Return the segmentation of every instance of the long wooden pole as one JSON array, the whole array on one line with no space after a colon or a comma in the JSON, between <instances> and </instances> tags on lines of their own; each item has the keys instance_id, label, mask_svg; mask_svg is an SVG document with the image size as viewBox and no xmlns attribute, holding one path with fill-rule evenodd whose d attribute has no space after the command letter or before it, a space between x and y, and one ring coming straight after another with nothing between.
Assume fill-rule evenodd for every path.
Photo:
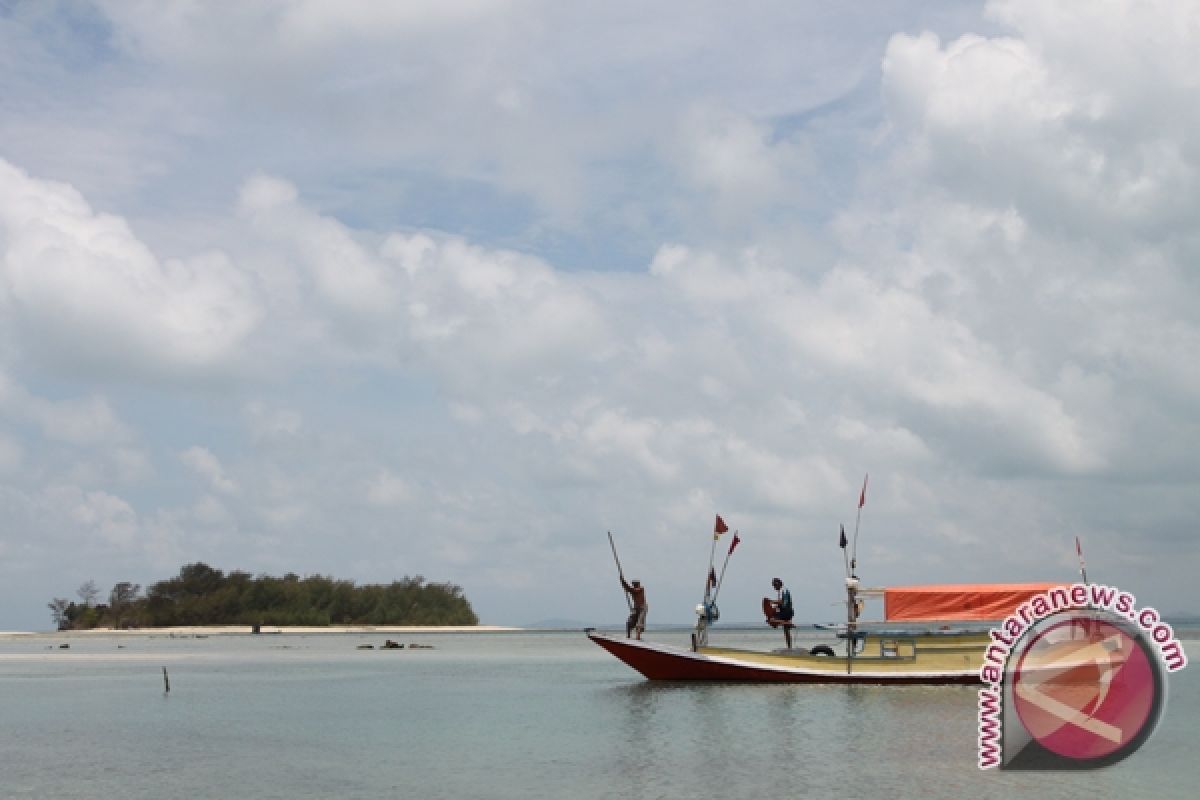
<instances>
[{"instance_id":1,"label":"long wooden pole","mask_svg":"<svg viewBox=\"0 0 1200 800\"><path fill-rule=\"evenodd\" d=\"M714 530L713 540L710 552L710 569L706 572L705 583L704 600L706 607L710 600L710 594L714 588L712 584L711 577L714 573L715 561L715 546L719 536Z\"/></svg>"},{"instance_id":2,"label":"long wooden pole","mask_svg":"<svg viewBox=\"0 0 1200 800\"><path fill-rule=\"evenodd\" d=\"M732 553L732 548L728 551L724 560L722 569L718 578L714 593L713 594L712 603L715 605L721 587L723 583L724 575ZM733 537L737 537L738 533L736 530Z\"/></svg>"},{"instance_id":3,"label":"long wooden pole","mask_svg":"<svg viewBox=\"0 0 1200 800\"><path fill-rule=\"evenodd\" d=\"M857 566L857 542L862 509L865 504L865 495L868 476L865 475L857 510L855 528L850 557L851 572L852 576Z\"/></svg>"},{"instance_id":4,"label":"long wooden pole","mask_svg":"<svg viewBox=\"0 0 1200 800\"><path fill-rule=\"evenodd\" d=\"M609 531L608 534L610 545L623 587L624 587L624 579L623 572L615 546L611 531ZM632 610L632 600L627 592L623 592L627 602L627 606L631 612Z\"/></svg>"}]
</instances>

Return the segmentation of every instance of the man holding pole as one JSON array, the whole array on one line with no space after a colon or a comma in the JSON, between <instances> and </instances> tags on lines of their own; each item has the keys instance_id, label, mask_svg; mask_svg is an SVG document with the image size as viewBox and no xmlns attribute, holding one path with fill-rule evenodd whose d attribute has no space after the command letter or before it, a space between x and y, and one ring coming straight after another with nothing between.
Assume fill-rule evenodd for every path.
<instances>
[{"instance_id":1,"label":"man holding pole","mask_svg":"<svg viewBox=\"0 0 1200 800\"><path fill-rule=\"evenodd\" d=\"M630 582L626 582L622 574L619 578L624 589L629 596L631 608L626 625L626 636L629 637L631 633L636 632L636 639L640 640L644 631L648 606L646 602L645 590L638 579L634 579Z\"/></svg>"}]
</instances>

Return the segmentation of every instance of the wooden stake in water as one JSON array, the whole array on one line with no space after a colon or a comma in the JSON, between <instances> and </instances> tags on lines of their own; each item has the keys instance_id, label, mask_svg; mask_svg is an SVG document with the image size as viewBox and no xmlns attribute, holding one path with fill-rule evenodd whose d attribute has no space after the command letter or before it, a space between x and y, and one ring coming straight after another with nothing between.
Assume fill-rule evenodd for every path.
<instances>
[{"instance_id":1,"label":"wooden stake in water","mask_svg":"<svg viewBox=\"0 0 1200 800\"><path fill-rule=\"evenodd\" d=\"M163 670L164 685L165 693L169 694L170 690L170 685L168 673L166 668L164 665Z\"/></svg>"}]
</instances>

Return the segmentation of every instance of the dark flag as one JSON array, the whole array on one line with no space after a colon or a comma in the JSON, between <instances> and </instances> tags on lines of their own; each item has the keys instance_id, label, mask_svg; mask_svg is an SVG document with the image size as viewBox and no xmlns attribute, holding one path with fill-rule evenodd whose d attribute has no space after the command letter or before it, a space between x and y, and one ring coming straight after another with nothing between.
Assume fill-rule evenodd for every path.
<instances>
[{"instance_id":1,"label":"dark flag","mask_svg":"<svg viewBox=\"0 0 1200 800\"><path fill-rule=\"evenodd\" d=\"M728 554L731 555L736 547L741 541L738 535L736 531L732 539Z\"/></svg>"},{"instance_id":2,"label":"dark flag","mask_svg":"<svg viewBox=\"0 0 1200 800\"><path fill-rule=\"evenodd\" d=\"M847 547L848 543L844 528L842 524L840 532L839 545L843 550Z\"/></svg>"},{"instance_id":3,"label":"dark flag","mask_svg":"<svg viewBox=\"0 0 1200 800\"><path fill-rule=\"evenodd\" d=\"M709 583L710 588L715 588L717 584L717 577L715 572L715 568L711 567L710 566Z\"/></svg>"},{"instance_id":4,"label":"dark flag","mask_svg":"<svg viewBox=\"0 0 1200 800\"><path fill-rule=\"evenodd\" d=\"M860 496L858 507L860 510L865 504L865 494L867 487L867 475L864 476L864 481Z\"/></svg>"},{"instance_id":5,"label":"dark flag","mask_svg":"<svg viewBox=\"0 0 1200 800\"><path fill-rule=\"evenodd\" d=\"M715 517L714 534L714 539L719 539L720 534L728 531L728 528L726 524L719 514Z\"/></svg>"}]
</instances>

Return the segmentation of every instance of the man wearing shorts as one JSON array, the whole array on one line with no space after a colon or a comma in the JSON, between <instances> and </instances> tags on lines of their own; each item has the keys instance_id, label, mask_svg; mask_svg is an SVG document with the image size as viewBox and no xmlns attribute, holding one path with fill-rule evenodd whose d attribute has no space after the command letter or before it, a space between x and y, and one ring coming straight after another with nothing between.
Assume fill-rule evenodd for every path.
<instances>
[{"instance_id":1,"label":"man wearing shorts","mask_svg":"<svg viewBox=\"0 0 1200 800\"><path fill-rule=\"evenodd\" d=\"M641 640L644 629L648 607L646 601L645 590L639 580L635 579L630 583L626 582L622 575L620 579L624 589L630 596L632 603L631 611L626 624L626 632L627 638L636 631L636 639Z\"/></svg>"}]
</instances>

